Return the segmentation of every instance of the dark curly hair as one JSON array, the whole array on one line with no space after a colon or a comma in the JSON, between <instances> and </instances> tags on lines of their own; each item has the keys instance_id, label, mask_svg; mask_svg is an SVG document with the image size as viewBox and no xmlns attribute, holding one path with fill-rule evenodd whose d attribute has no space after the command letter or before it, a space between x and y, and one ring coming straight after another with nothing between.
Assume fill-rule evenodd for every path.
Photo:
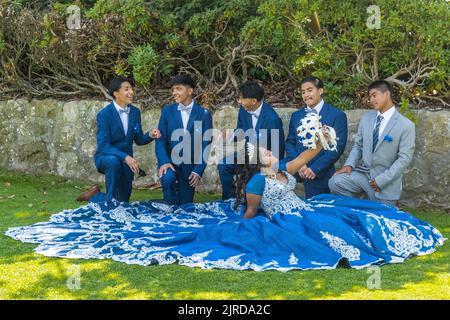
<instances>
[{"instance_id":1,"label":"dark curly hair","mask_svg":"<svg viewBox=\"0 0 450 320\"><path fill-rule=\"evenodd\" d=\"M245 152L245 159L244 164L237 164L236 176L233 184L236 194L236 200L234 206L235 211L240 204L245 204L246 200L246 195L245 191L247 184L254 174L259 173L261 169L262 165L259 158L259 153L256 149L255 152L254 158L256 157L256 159L249 159L247 152ZM248 145L246 142L245 146L245 150L247 150Z\"/></svg>"}]
</instances>

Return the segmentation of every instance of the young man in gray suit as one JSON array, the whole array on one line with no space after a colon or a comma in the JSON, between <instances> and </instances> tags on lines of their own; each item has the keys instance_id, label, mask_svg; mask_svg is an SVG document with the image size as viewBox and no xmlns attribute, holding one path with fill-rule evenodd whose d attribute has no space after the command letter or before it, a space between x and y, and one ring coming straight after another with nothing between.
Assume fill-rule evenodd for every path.
<instances>
[{"instance_id":1,"label":"young man in gray suit","mask_svg":"<svg viewBox=\"0 0 450 320\"><path fill-rule=\"evenodd\" d=\"M372 83L368 89L371 104L374 110L364 114L361 120L354 140L354 144L346 162L342 169L338 170L329 181L329 186L331 193L348 196L357 193L366 192L370 200L382 202L391 205L396 205L401 195L403 173L410 163L412 159L415 147L415 125L396 110L392 97L392 87L387 81L379 80Z\"/></svg>"}]
</instances>

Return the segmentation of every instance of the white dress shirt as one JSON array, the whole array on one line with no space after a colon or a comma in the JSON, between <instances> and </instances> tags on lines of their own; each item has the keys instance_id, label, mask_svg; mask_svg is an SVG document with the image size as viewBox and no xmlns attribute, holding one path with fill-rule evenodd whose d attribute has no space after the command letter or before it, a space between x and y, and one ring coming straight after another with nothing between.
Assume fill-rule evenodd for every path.
<instances>
[{"instance_id":1,"label":"white dress shirt","mask_svg":"<svg viewBox=\"0 0 450 320\"><path fill-rule=\"evenodd\" d=\"M319 103L313 108L312 108L308 106L306 108L306 112L310 112L314 109L318 115L319 113L320 115L320 112L324 104L324 100L322 98Z\"/></svg>"},{"instance_id":2,"label":"white dress shirt","mask_svg":"<svg viewBox=\"0 0 450 320\"><path fill-rule=\"evenodd\" d=\"M388 122L391 118L395 112L396 110L395 106L392 107L383 113L377 112L377 117L380 115L382 115L383 119L382 119L380 124L379 131L378 140L382 139L381 138L381 136ZM376 120L375 122L374 129L375 129L376 124Z\"/></svg>"},{"instance_id":3,"label":"white dress shirt","mask_svg":"<svg viewBox=\"0 0 450 320\"><path fill-rule=\"evenodd\" d=\"M114 100L113 102L115 107L118 113L122 123L125 134L126 136L127 134L128 129L129 113L119 111L122 110L123 110L130 107L126 106L123 108L118 105Z\"/></svg>"},{"instance_id":4,"label":"white dress shirt","mask_svg":"<svg viewBox=\"0 0 450 320\"><path fill-rule=\"evenodd\" d=\"M179 103L178 106L178 110L180 111L182 119L184 131L186 132L187 128L188 121L193 107L194 102L192 99L192 101L189 105L185 106L183 104Z\"/></svg>"},{"instance_id":5,"label":"white dress shirt","mask_svg":"<svg viewBox=\"0 0 450 320\"><path fill-rule=\"evenodd\" d=\"M260 106L254 111L248 111L252 116L252 124L254 130L256 127L257 122L261 112L263 104L263 101L262 101Z\"/></svg>"}]
</instances>

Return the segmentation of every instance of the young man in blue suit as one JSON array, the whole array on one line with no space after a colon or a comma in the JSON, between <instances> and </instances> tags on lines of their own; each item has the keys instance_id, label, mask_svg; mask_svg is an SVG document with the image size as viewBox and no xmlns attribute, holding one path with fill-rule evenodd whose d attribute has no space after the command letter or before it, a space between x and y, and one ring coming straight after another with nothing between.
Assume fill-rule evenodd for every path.
<instances>
[{"instance_id":1,"label":"young man in blue suit","mask_svg":"<svg viewBox=\"0 0 450 320\"><path fill-rule=\"evenodd\" d=\"M210 112L191 98L196 85L195 81L188 75L178 75L171 80L170 84L175 103L165 106L162 111L158 127L161 133L161 138L156 141L155 150L158 163L160 177L165 201L170 204L178 204L193 203L195 189L200 183L201 178L205 169L208 155L210 140L204 134L207 130L212 129L212 117Z\"/></svg>"},{"instance_id":2,"label":"young man in blue suit","mask_svg":"<svg viewBox=\"0 0 450 320\"><path fill-rule=\"evenodd\" d=\"M346 114L324 101L322 97L324 91L322 80L314 76L309 76L301 81L301 92L305 107L293 113L291 117L288 136L286 140L286 159L289 160L296 158L305 148L297 134L297 128L300 124L302 119L310 112L315 112L321 116L321 123L332 127L335 129L337 137L337 151L331 151L323 150L307 165L300 169L298 174L304 185L305 193L305 197L309 198L322 193L329 193L328 182L335 172L335 163L344 152L347 140L348 131Z\"/></svg>"},{"instance_id":3,"label":"young man in blue suit","mask_svg":"<svg viewBox=\"0 0 450 320\"><path fill-rule=\"evenodd\" d=\"M254 143L265 143L264 147L273 152L280 160L284 158L285 149L283 125L282 120L270 104L266 103L263 99L264 95L264 89L255 81L249 80L241 85L239 89L240 95L238 100L240 107L234 137L237 138L239 129L245 133L253 130L255 137ZM224 200L235 197L235 191L233 186L234 176L237 170L236 155L232 155L225 158L222 163L218 165L219 174L222 186L222 199ZM246 135L245 138L248 142L251 138Z\"/></svg>"},{"instance_id":4,"label":"young man in blue suit","mask_svg":"<svg viewBox=\"0 0 450 320\"><path fill-rule=\"evenodd\" d=\"M137 161L133 156L133 141L138 145L143 145L148 144L159 137L160 133L158 129L153 129L151 133L143 134L141 123L141 114L139 109L132 105L134 93L132 80L122 77L118 77L111 82L109 92L114 100L97 114L96 122L97 126L97 148L94 158L95 165L98 171L105 175L106 185L106 193L101 193L99 187L95 186L77 198L78 201L86 201L97 202L110 201L113 199L123 202L128 202L132 191L132 182L135 174L139 173L139 165Z\"/></svg>"}]
</instances>

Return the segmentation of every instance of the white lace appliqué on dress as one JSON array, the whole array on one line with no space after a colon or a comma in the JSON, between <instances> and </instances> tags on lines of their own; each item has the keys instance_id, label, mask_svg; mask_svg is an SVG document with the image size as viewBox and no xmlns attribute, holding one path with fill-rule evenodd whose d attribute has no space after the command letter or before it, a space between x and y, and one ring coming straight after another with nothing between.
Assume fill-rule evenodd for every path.
<instances>
[{"instance_id":1,"label":"white lace appliqu\u00e9 on dress","mask_svg":"<svg viewBox=\"0 0 450 320\"><path fill-rule=\"evenodd\" d=\"M401 257L406 258L412 255L419 255L423 247L430 247L433 245L434 241L431 235L427 238L425 238L422 232L416 227L407 221L399 221L392 219L388 219L384 217L373 214L368 215L377 222L382 232L382 236L386 243L388 249L394 254Z\"/></svg>"},{"instance_id":2,"label":"white lace appliqu\u00e9 on dress","mask_svg":"<svg viewBox=\"0 0 450 320\"><path fill-rule=\"evenodd\" d=\"M283 171L288 180L287 184L275 179L265 177L265 185L261 201L261 207L264 211L267 217L271 219L274 214L288 214L302 217L300 210L312 210L310 205L305 203L301 198L297 196L294 192L296 181L294 177L285 171Z\"/></svg>"},{"instance_id":3,"label":"white lace appliqu\u00e9 on dress","mask_svg":"<svg viewBox=\"0 0 450 320\"><path fill-rule=\"evenodd\" d=\"M294 253L291 253L290 257L288 261L290 265L296 265L298 263L298 259L295 255Z\"/></svg>"},{"instance_id":4,"label":"white lace appliqu\u00e9 on dress","mask_svg":"<svg viewBox=\"0 0 450 320\"><path fill-rule=\"evenodd\" d=\"M336 236L334 236L326 232L321 231L320 233L321 233L324 239L326 239L330 247L334 250L342 255L343 257L348 258L349 261L356 261L360 259L360 250L352 246L347 244L344 240Z\"/></svg>"}]
</instances>

